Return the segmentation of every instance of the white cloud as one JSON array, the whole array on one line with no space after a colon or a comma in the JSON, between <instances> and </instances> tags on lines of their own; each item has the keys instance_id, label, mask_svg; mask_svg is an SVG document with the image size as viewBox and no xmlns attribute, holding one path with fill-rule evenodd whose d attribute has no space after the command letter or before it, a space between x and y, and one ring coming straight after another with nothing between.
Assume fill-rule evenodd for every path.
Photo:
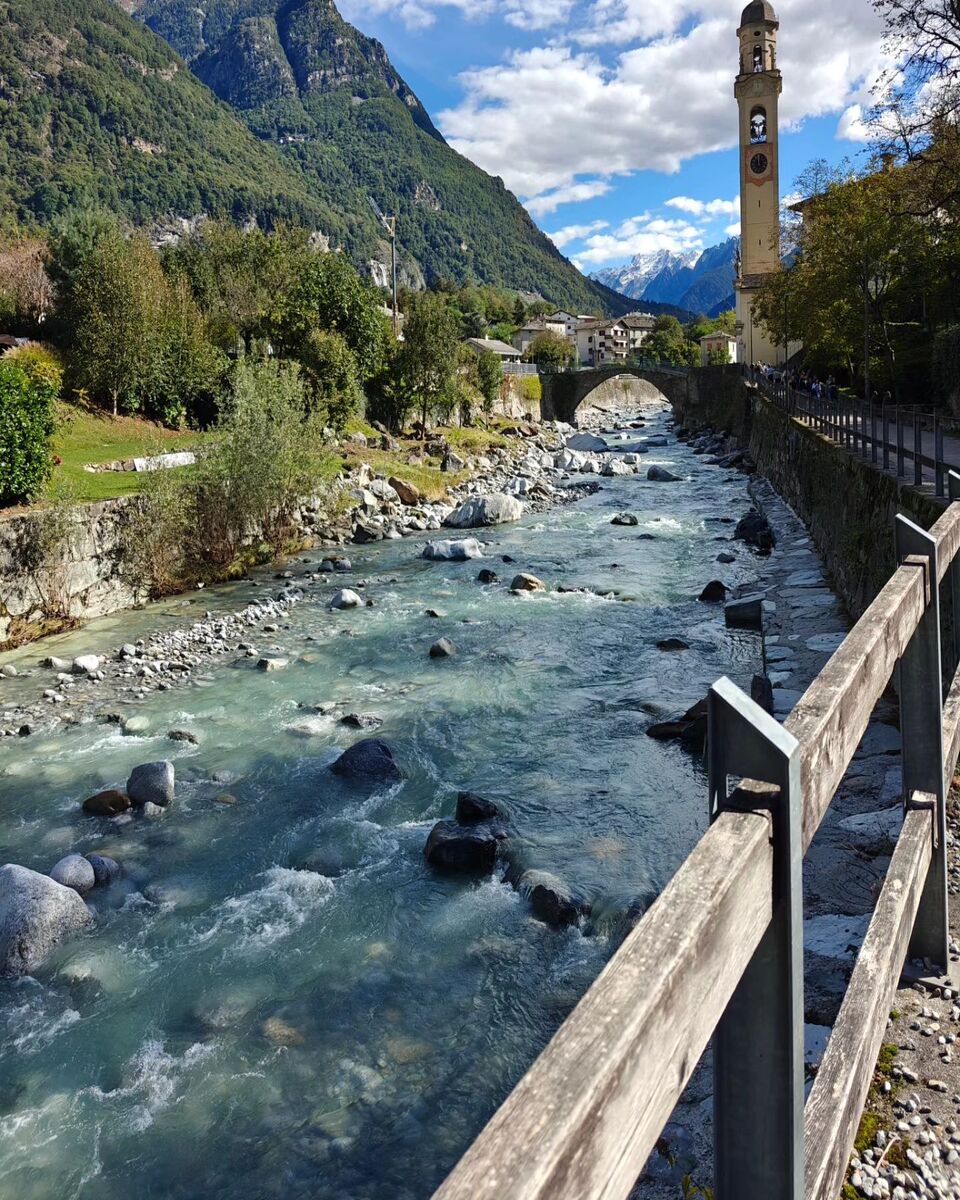
<instances>
[{"instance_id":1,"label":"white cloud","mask_svg":"<svg viewBox=\"0 0 960 1200\"><path fill-rule=\"evenodd\" d=\"M537 218L544 216L564 204L586 201L607 194L611 189L610 183L603 179L598 179L569 184L541 194L526 202L526 206L531 215Z\"/></svg>"},{"instance_id":2,"label":"white cloud","mask_svg":"<svg viewBox=\"0 0 960 1200\"><path fill-rule=\"evenodd\" d=\"M739 236L741 232L741 224L739 220L725 227L724 232L727 237Z\"/></svg>"},{"instance_id":3,"label":"white cloud","mask_svg":"<svg viewBox=\"0 0 960 1200\"><path fill-rule=\"evenodd\" d=\"M341 0L340 7L346 19L363 26L364 20L372 15L388 14L397 16L408 28L417 29L432 25L435 21L439 10L445 9L458 11L467 18L478 19L488 16L499 7L498 0Z\"/></svg>"},{"instance_id":4,"label":"white cloud","mask_svg":"<svg viewBox=\"0 0 960 1200\"><path fill-rule=\"evenodd\" d=\"M608 222L600 219L587 224L569 225L547 235L560 250L570 243L579 240L608 227Z\"/></svg>"},{"instance_id":5,"label":"white cloud","mask_svg":"<svg viewBox=\"0 0 960 1200\"><path fill-rule=\"evenodd\" d=\"M871 133L863 119L863 110L861 104L852 104L844 111L839 120L836 133L837 139L863 143L870 140Z\"/></svg>"},{"instance_id":6,"label":"white cloud","mask_svg":"<svg viewBox=\"0 0 960 1200\"><path fill-rule=\"evenodd\" d=\"M521 2L508 3L505 15L507 23L524 30L539 30L567 23L574 6L574 0L521 0Z\"/></svg>"},{"instance_id":7,"label":"white cloud","mask_svg":"<svg viewBox=\"0 0 960 1200\"><path fill-rule=\"evenodd\" d=\"M576 259L578 265L596 265L612 262L623 262L641 254L648 254L663 250L680 252L703 248L702 231L689 223L678 219L654 218L650 219L632 218L624 223L611 234L597 234L588 238L583 249L578 252Z\"/></svg>"},{"instance_id":8,"label":"white cloud","mask_svg":"<svg viewBox=\"0 0 960 1200\"><path fill-rule=\"evenodd\" d=\"M460 104L439 114L439 124L454 146L485 169L503 176L508 186L527 198L531 213L552 211L565 200L555 198L582 176L601 178L647 169L674 174L689 157L736 145L736 108L731 93L737 62L736 28L743 0L675 0L670 6L643 0L594 0L578 12L565 38L527 50L510 52L502 63L470 70L460 77L466 94ZM843 112L860 99L865 81L875 78L882 56L880 19L866 0L835 4L826 19L820 0L779 0L781 69L785 75L780 124L796 129L806 118ZM652 39L624 50L611 64L599 55L599 47L635 38ZM824 21L830 22L829 38L824 37Z\"/></svg>"},{"instance_id":9,"label":"white cloud","mask_svg":"<svg viewBox=\"0 0 960 1200\"><path fill-rule=\"evenodd\" d=\"M666 205L698 217L711 217L738 214L740 205L739 197L734 197L731 201L718 198L708 201L703 201L684 196L678 196L665 201Z\"/></svg>"}]
</instances>

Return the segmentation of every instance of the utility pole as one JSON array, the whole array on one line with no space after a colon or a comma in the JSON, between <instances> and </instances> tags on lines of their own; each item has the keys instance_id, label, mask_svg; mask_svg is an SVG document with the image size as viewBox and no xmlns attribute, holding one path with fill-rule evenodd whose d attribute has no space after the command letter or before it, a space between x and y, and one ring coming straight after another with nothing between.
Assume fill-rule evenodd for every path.
<instances>
[{"instance_id":1,"label":"utility pole","mask_svg":"<svg viewBox=\"0 0 960 1200\"><path fill-rule=\"evenodd\" d=\"M393 326L395 337L399 339L400 334L397 291L397 219L396 215L388 217L384 215L376 201L372 197L368 197L371 206L387 233L390 240L391 250Z\"/></svg>"}]
</instances>

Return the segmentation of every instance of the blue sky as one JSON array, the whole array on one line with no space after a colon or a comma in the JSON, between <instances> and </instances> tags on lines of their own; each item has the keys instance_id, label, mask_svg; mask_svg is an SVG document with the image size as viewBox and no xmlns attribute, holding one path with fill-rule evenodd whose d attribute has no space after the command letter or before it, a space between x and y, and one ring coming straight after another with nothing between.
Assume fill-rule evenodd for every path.
<instances>
[{"instance_id":1,"label":"blue sky","mask_svg":"<svg viewBox=\"0 0 960 1200\"><path fill-rule=\"evenodd\" d=\"M451 144L490 173L500 175L567 255L588 272L660 249L691 250L714 244L737 231L736 107L731 88L737 67L736 29L744 0L341 0L343 16L384 43L397 69L416 91ZM781 187L789 195L799 172L815 157L835 161L864 153L860 112L884 63L879 22L869 0L778 0L779 61L785 79L781 110Z\"/></svg>"}]
</instances>

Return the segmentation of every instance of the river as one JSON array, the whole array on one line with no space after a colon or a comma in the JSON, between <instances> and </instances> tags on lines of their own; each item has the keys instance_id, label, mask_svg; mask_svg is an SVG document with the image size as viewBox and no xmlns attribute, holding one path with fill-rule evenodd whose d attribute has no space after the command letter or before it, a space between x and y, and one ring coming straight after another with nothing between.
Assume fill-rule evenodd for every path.
<instances>
[{"instance_id":1,"label":"river","mask_svg":"<svg viewBox=\"0 0 960 1200\"><path fill-rule=\"evenodd\" d=\"M744 477L709 466L672 439L646 457L685 477L679 484L615 477L587 500L487 532L486 562L427 563L414 539L349 550L375 607L332 613L327 607L335 582L318 584L257 647L290 656L286 671L257 672L254 659L228 660L188 686L153 695L138 708L151 725L140 737L100 723L0 743L0 859L47 871L65 852L101 850L122 862L127 878L96 899L96 930L61 947L36 978L0 982L0 1195L18 1200L232 1200L238 1193L259 1200L422 1200L430 1194L595 977L614 948L627 906L656 896L705 827L706 783L701 766L680 748L644 737L646 724L687 708L723 673L747 685L760 653L756 638L724 630L721 608L695 599L708 579L745 583L755 575L750 550L721 544L750 503ZM590 893L594 914L583 928L558 932L533 919L527 902L498 877L478 883L436 876L422 860L427 833L464 787L496 799L507 809L514 848L527 864L548 869ZM177 800L161 821L129 820L113 828L78 811L85 795L122 784L133 764L166 757L177 764ZM348 711L378 716L406 776L399 785L365 792L329 772L329 763L362 734L338 723ZM160 622L241 601L236 586L110 621L108 649ZM581 592L512 596L505 585L520 570ZM432 661L427 649L442 634L458 644L457 657ZM658 651L656 641L681 634L691 645L683 654ZM475 578L484 564L498 570L504 583L483 587ZM171 728L194 730L200 745L167 740ZM640 517L635 529L609 523L624 508ZM90 648L91 629L72 635L77 648ZM737 553L732 567L714 561L723 548ZM665 411L645 431L667 428Z\"/></svg>"}]
</instances>

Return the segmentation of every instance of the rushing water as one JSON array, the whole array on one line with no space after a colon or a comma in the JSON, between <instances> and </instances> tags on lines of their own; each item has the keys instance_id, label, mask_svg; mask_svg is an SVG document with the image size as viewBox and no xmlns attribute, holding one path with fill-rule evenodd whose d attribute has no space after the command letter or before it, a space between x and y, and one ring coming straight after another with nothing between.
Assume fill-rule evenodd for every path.
<instances>
[{"instance_id":1,"label":"rushing water","mask_svg":"<svg viewBox=\"0 0 960 1200\"><path fill-rule=\"evenodd\" d=\"M99 723L0 746L0 858L46 871L68 850L111 852L128 877L99 900L96 931L63 947L36 979L0 982L0 1197L21 1200L218 1200L222 1197L399 1200L427 1197L576 1002L616 945L617 919L631 901L658 893L705 825L705 780L690 755L642 735L650 714L685 709L723 672L743 681L757 661L754 639L727 634L719 612L694 600L707 579L749 580L751 556L741 548L736 567L717 566L718 540L749 504L744 483L673 444L646 456L688 477L680 484L613 478L591 499L489 533L488 561L505 577L529 569L550 584L618 590L618 600L587 593L518 596L475 582L480 563L428 563L411 540L350 551L377 607L343 613L325 609L333 585L312 589L277 633L255 638L259 651L275 642L295 661L278 674L226 663L190 687L152 696L142 707L155 736L130 737ZM526 902L498 878L478 884L435 876L421 858L426 835L463 787L500 799L509 812L514 844L527 864L549 869L588 891L595 915L584 930L555 931L532 919ZM162 756L177 762L178 801L160 822L132 821L113 829L78 812L85 794L124 782L131 765ZM337 724L341 712L377 714L407 776L397 787L361 791L330 773L327 765L360 734ZM142 631L148 613L112 621L109 641L83 647L102 650ZM426 649L442 633L458 643L456 659L429 660ZM692 645L687 653L660 653L656 640L681 633ZM611 515L627 507L641 518L637 529L611 526ZM167 741L174 726L198 731L200 746ZM203 595L198 612L239 594ZM310 711L330 701L341 707L331 716ZM233 806L214 802L225 789L237 798Z\"/></svg>"}]
</instances>

